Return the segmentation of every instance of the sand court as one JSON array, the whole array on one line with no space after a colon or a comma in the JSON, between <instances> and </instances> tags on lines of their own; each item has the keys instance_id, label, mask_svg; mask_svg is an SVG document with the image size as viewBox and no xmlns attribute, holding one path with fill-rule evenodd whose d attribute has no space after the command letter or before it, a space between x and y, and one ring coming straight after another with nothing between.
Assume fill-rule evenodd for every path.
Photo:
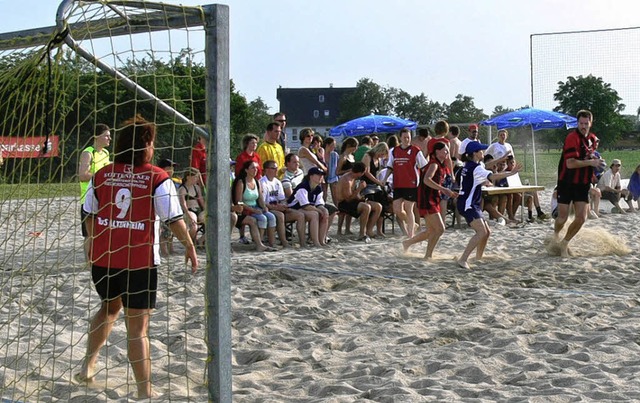
<instances>
[{"instance_id":1,"label":"sand court","mask_svg":"<svg viewBox=\"0 0 640 403\"><path fill-rule=\"evenodd\" d=\"M417 244L404 254L399 234L365 244L336 236L330 247L257 254L234 242L232 264L233 399L240 402L376 401L495 400L543 401L640 399L640 384L636 378L640 370L639 303L640 240L637 234L640 214L606 215L598 220L589 220L572 245L574 258L560 258L547 251L553 222L538 222L521 227L494 226L484 259L470 262L474 270L460 269L454 261L474 231L447 229L429 262L423 259L426 243ZM124 323L119 321L99 359L95 383L87 387L72 380L84 355L87 322L99 303L82 258L75 205L62 201L56 206L62 213L62 222L48 223L41 219L42 202L31 201L18 213L13 230L3 229L0 313L1 398L26 401L126 401L134 395L135 385L127 359ZM204 270L193 277L186 272L181 255L171 256L161 270L157 308L152 315L150 331L154 387L161 401L205 401L208 392L204 383L206 360L204 301ZM41 231L40 236L29 236L29 231Z\"/></svg>"}]
</instances>

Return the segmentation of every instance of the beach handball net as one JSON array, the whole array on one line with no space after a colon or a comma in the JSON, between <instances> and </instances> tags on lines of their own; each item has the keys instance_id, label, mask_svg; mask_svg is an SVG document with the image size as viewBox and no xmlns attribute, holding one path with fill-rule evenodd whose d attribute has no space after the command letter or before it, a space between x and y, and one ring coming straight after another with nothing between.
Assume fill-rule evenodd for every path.
<instances>
[{"instance_id":1,"label":"beach handball net","mask_svg":"<svg viewBox=\"0 0 640 403\"><path fill-rule=\"evenodd\" d=\"M101 401L125 399L135 395L136 385L128 360L125 323L121 315L99 357L94 384L88 385L74 381L86 352L88 324L100 304L84 254L80 223L80 187L76 173L81 152L92 144L96 124L107 124L115 138L119 124L137 114L156 124L155 161L166 157L178 163L177 176L188 166L192 147L200 134L205 134L206 108L205 25L206 7L190 7L140 1L67 1L60 4L56 26L0 35L0 138L3 160L0 177L0 401ZM194 280L181 255L168 256L159 270L157 305L151 316L149 329L154 390L166 401L208 401L208 393L204 376L208 358L203 312L204 286L186 286ZM184 251L178 240L173 241L176 252ZM113 160L113 138L109 149Z\"/></svg>"},{"instance_id":2,"label":"beach handball net","mask_svg":"<svg viewBox=\"0 0 640 403\"><path fill-rule=\"evenodd\" d=\"M599 77L617 91L626 107L623 113L636 116L640 105L640 82L636 79L640 73L640 65L638 58L638 42L640 38L640 27L630 27L581 31L577 31L531 34L530 41L532 106L541 109L551 110L559 104L554 98L559 82L566 82L568 77L589 76ZM593 110L596 120L598 110Z\"/></svg>"}]
</instances>

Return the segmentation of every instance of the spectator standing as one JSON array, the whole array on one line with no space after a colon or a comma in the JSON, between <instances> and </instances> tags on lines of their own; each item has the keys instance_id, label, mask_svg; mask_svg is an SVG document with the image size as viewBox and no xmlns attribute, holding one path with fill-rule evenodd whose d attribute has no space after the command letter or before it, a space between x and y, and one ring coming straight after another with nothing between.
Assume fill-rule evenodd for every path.
<instances>
[{"instance_id":1,"label":"spectator standing","mask_svg":"<svg viewBox=\"0 0 640 403\"><path fill-rule=\"evenodd\" d=\"M203 135L199 135L197 141L192 150L190 164L190 166L194 168L199 171L200 175L200 181L199 185L204 189L206 188L207 178L207 170L206 166L207 160L207 139Z\"/></svg>"},{"instance_id":2,"label":"spectator standing","mask_svg":"<svg viewBox=\"0 0 640 403\"><path fill-rule=\"evenodd\" d=\"M450 125L449 132L447 136L450 142L450 148L449 153L452 160L455 166L461 165L461 161L458 159L458 155L459 147L461 143L459 136L460 131L459 127L455 125Z\"/></svg>"},{"instance_id":3,"label":"spectator standing","mask_svg":"<svg viewBox=\"0 0 640 403\"><path fill-rule=\"evenodd\" d=\"M258 146L259 138L254 134L248 134L243 137L242 142L243 151L236 157L235 166L235 175L237 176L244 165L245 161L253 161L257 163L259 168L255 179L260 179L263 173L262 170L262 162L260 157L256 151Z\"/></svg>"},{"instance_id":4,"label":"spectator standing","mask_svg":"<svg viewBox=\"0 0 640 403\"><path fill-rule=\"evenodd\" d=\"M425 157L429 155L428 144L432 137L431 129L428 127L422 127L417 130L417 135L411 139L411 144L419 148L422 152Z\"/></svg>"},{"instance_id":5,"label":"spectator standing","mask_svg":"<svg viewBox=\"0 0 640 403\"><path fill-rule=\"evenodd\" d=\"M277 141L281 146L283 155L289 154L289 149L286 143L287 136L286 131L287 120L286 115L282 112L278 112L273 115L273 121L279 124L282 130L281 134ZM283 165L278 165L281 166Z\"/></svg>"},{"instance_id":6,"label":"spectator standing","mask_svg":"<svg viewBox=\"0 0 640 403\"><path fill-rule=\"evenodd\" d=\"M110 163L109 158L109 152L106 148L110 145L111 139L110 128L106 125L100 123L95 126L92 145L85 148L81 153L78 168L78 175L81 195L80 199L81 207L80 213L81 225L81 229L84 240L83 244L86 258L89 262L89 252L90 242L85 224L86 216L82 206L84 204L90 181L98 170Z\"/></svg>"},{"instance_id":7,"label":"spectator standing","mask_svg":"<svg viewBox=\"0 0 640 403\"><path fill-rule=\"evenodd\" d=\"M363 157L371 148L371 137L365 135L360 139L358 148L354 151L353 155L354 159L354 162L361 162Z\"/></svg>"},{"instance_id":8,"label":"spectator standing","mask_svg":"<svg viewBox=\"0 0 640 403\"><path fill-rule=\"evenodd\" d=\"M277 122L272 122L267 125L264 140L259 146L257 150L257 153L261 161L274 160L280 168L285 166L285 161L283 149L279 143L282 132L282 127ZM282 173L278 173L278 178L282 177Z\"/></svg>"},{"instance_id":9,"label":"spectator standing","mask_svg":"<svg viewBox=\"0 0 640 403\"><path fill-rule=\"evenodd\" d=\"M311 149L311 145L314 140L314 131L310 128L305 128L300 131L300 139L301 145L298 151L298 155L301 165L302 170L306 174L311 167L317 167L326 172L326 167L324 163L320 161L318 157Z\"/></svg>"},{"instance_id":10,"label":"spectator standing","mask_svg":"<svg viewBox=\"0 0 640 403\"><path fill-rule=\"evenodd\" d=\"M465 162L463 157L465 156L466 152L466 147L469 142L474 141L479 142L478 138L479 132L478 125L474 124L471 124L468 129L469 133L468 137L461 141L458 150L458 154L456 157L459 161Z\"/></svg>"},{"instance_id":11,"label":"spectator standing","mask_svg":"<svg viewBox=\"0 0 640 403\"><path fill-rule=\"evenodd\" d=\"M323 147L327 165L327 174L325 182L325 186L323 189L323 194L326 204L328 196L328 188L330 188L332 199L335 192L335 184L338 182L337 167L339 156L339 154L335 151L336 147L336 143L335 138L331 137L326 137L323 142Z\"/></svg>"}]
</instances>

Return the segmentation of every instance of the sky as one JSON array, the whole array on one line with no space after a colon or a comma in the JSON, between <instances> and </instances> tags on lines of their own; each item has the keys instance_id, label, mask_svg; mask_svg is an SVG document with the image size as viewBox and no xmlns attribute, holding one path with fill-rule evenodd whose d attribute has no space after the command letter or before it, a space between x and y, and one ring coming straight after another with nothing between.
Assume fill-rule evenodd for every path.
<instances>
[{"instance_id":1,"label":"sky","mask_svg":"<svg viewBox=\"0 0 640 403\"><path fill-rule=\"evenodd\" d=\"M250 100L261 97L273 112L279 110L275 92L279 86L287 88L320 87L353 87L362 78L368 78L380 85L394 87L415 95L423 93L431 100L450 104L458 93L473 97L476 105L489 115L497 105L513 109L532 104L531 86L530 35L540 33L633 27L639 25L640 3L636 0L392 0L331 0L315 1L293 0L228 0L218 2L230 6L230 74L238 90ZM55 0L0 0L0 13L3 17L2 33L53 25L59 2ZM564 54L563 48L572 52L569 59L555 59L557 74L543 77L552 84L568 76L559 70L579 60L585 63L576 74L605 74L588 64L597 56L594 48L570 41L548 51L542 48L538 56ZM634 113L640 104L640 90L625 82L618 90L628 104L627 112ZM629 69L640 69L640 63L636 63L640 49L636 48L633 61L628 51L616 56L625 69L612 75L629 75ZM198 5L209 3L195 0L165 1L174 4ZM553 101L548 97L534 106L552 108ZM614 45L605 42L597 51L601 52ZM604 76L606 82L617 81ZM547 94L556 88L545 88Z\"/></svg>"}]
</instances>

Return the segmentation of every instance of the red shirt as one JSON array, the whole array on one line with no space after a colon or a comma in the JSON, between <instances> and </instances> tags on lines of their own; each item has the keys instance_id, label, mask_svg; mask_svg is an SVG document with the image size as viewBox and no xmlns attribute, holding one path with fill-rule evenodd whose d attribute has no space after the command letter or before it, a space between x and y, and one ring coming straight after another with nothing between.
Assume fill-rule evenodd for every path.
<instances>
[{"instance_id":1,"label":"red shirt","mask_svg":"<svg viewBox=\"0 0 640 403\"><path fill-rule=\"evenodd\" d=\"M93 265L109 268L130 269L134 270L156 266L160 263L158 242L159 238L159 221L155 221L157 215L162 221L170 222L183 216L178 202L175 187L168 175L163 169L147 164L137 167L127 164L113 163L99 170L92 178L83 209L95 217L91 256Z\"/></svg>"},{"instance_id":2,"label":"red shirt","mask_svg":"<svg viewBox=\"0 0 640 403\"><path fill-rule=\"evenodd\" d=\"M580 168L572 169L567 168L566 163L568 159L586 160L593 159L592 155L595 150L595 135L590 133L585 137L576 129L569 133L565 139L562 153L558 167L558 181L573 184L590 184L593 176L593 167L589 166Z\"/></svg>"},{"instance_id":3,"label":"red shirt","mask_svg":"<svg viewBox=\"0 0 640 403\"><path fill-rule=\"evenodd\" d=\"M424 194L422 197L422 202L420 207L429 214L440 213L440 207L441 195L440 190L434 189L425 184L423 188ZM424 169L425 174L431 165L435 165L437 167L432 178L431 178L437 185L443 185L443 184L447 169L444 162L441 163L434 155L430 159L427 165Z\"/></svg>"},{"instance_id":4,"label":"red shirt","mask_svg":"<svg viewBox=\"0 0 640 403\"><path fill-rule=\"evenodd\" d=\"M257 173L256 175L256 179L260 179L262 175L262 163L260 158L256 151L253 155L249 155L246 151L242 151L236 158L235 171L236 176L238 176L242 170L245 162L248 161L255 161L258 165Z\"/></svg>"},{"instance_id":5,"label":"red shirt","mask_svg":"<svg viewBox=\"0 0 640 403\"><path fill-rule=\"evenodd\" d=\"M391 151L389 160L387 164L393 169L393 188L417 188L419 181L419 169L425 166L427 162L419 148L413 145L411 145L404 149L400 146L394 147Z\"/></svg>"},{"instance_id":6,"label":"red shirt","mask_svg":"<svg viewBox=\"0 0 640 403\"><path fill-rule=\"evenodd\" d=\"M433 152L434 151L434 147L436 143L441 142L445 143L448 147L450 144L450 140L445 137L433 137L428 141L427 146L428 154L430 154L424 157L429 158Z\"/></svg>"},{"instance_id":7,"label":"red shirt","mask_svg":"<svg viewBox=\"0 0 640 403\"><path fill-rule=\"evenodd\" d=\"M191 160L191 167L198 169L201 174L203 182L206 184L206 170L207 152L205 147L202 143L198 142L192 149Z\"/></svg>"}]
</instances>

